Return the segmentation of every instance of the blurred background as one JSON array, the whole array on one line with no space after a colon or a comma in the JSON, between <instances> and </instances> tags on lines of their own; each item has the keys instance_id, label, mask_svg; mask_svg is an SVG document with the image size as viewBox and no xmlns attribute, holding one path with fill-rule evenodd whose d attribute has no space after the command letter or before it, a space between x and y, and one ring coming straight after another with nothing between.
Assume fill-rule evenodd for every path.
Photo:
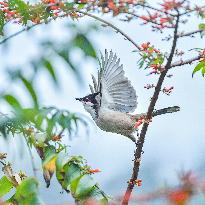
<instances>
[{"instance_id":1,"label":"blurred background","mask_svg":"<svg viewBox=\"0 0 205 205\"><path fill-rule=\"evenodd\" d=\"M148 70L138 69L137 63L139 56L136 52L132 52L135 48L119 34L107 27L101 27L100 23L88 17L73 21L69 18L57 20L45 25L41 25L12 39L0 46L0 92L14 94L25 107L31 106L31 101L21 82L11 78L11 74L21 70L24 76L31 77L35 74L34 86L37 92L39 100L41 106L53 106L86 115L88 119L92 119L85 111L80 103L75 100L76 97L82 97L90 93L88 83L91 83L91 74L96 74L99 66L93 54L79 48L78 44L73 45L72 43L76 36L86 38L89 44L95 51L98 57L106 49L115 51L124 65L125 74L131 81L138 95L138 105L136 113L146 112L154 90L145 90L143 85L156 83L158 76L154 75L148 76ZM149 127L146 139L139 177L142 181L142 186L135 189L135 194L150 192L166 185L177 185L178 181L177 175L183 170L187 171L191 170L203 178L205 177L205 163L204 159L205 151L205 128L204 124L205 108L205 82L199 73L192 78L192 74L195 64L170 69L169 73L174 77L165 79L164 86L174 86L174 92L169 96L162 93L155 108L162 108L176 105L181 107L181 111L174 114L168 114L155 118ZM87 120L89 124L89 132L81 125L76 137L64 137L64 141L69 147L69 155L82 155L93 168L98 168L103 171L93 176L106 193L112 196L119 196L123 195L132 172L132 162L135 146L128 138L122 136L101 131L91 120ZM150 26L142 26L138 20L127 23L120 20L123 16L113 18L111 14L100 16L123 30L138 44L149 41L163 52L169 52L171 43L161 39L171 34L169 30L162 34L152 32ZM18 136L7 140L0 138L0 152L8 152L8 157L15 170L23 170L29 175L33 175L28 150L22 139ZM45 202L50 205L65 204L72 202L72 198L66 193L61 193L62 189L54 177L51 182L50 189L47 189L43 180L40 160L34 149L33 152L40 182L40 193ZM193 48L202 48L204 40L197 35L196 38L183 38L179 40L178 49L186 52L185 57L195 56L194 52L187 52ZM46 69L34 70L35 64L42 57L51 63L55 71L58 84L57 87ZM189 23L181 27L182 31L191 31L198 28L199 21L192 15ZM19 25L12 24L6 27L6 34L13 33L19 29ZM11 112L5 102L2 101L0 110L3 114ZM201 196L194 199L190 204L200 204L205 199ZM165 201L156 201L149 204L165 204ZM154 4L159 1L152 1ZM204 3L199 0L199 4Z\"/></svg>"}]
</instances>

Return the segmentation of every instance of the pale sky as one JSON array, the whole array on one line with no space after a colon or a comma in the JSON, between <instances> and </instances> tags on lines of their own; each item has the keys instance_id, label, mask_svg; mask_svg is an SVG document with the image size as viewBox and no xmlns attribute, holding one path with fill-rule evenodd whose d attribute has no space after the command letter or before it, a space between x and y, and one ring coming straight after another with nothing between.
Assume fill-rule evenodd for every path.
<instances>
[{"instance_id":1,"label":"pale sky","mask_svg":"<svg viewBox=\"0 0 205 205\"><path fill-rule=\"evenodd\" d=\"M198 73L193 79L191 75L195 64L192 65L188 65L170 70L170 73L174 75L171 79L167 78L164 83L164 86L174 86L174 92L169 96L161 94L158 102L155 108L162 108L177 105L181 107L181 111L177 113L156 117L149 127L144 148L145 152L142 157L142 161L139 178L143 180L143 186L134 192L152 191L155 188L161 188L165 182L174 185L177 183L177 173L182 169L195 171L205 178L205 163L203 157L205 153L205 128L204 124L205 108L205 79ZM123 194L126 188L126 182L131 175L133 154L135 147L133 143L128 139L120 135L107 133L103 131L91 124L91 133L89 137L85 136L85 131L82 127L78 137L69 143L71 146L70 151L71 155L82 155L92 167L102 169L101 173L94 175L95 180L99 183L104 191L111 195L119 195ZM71 72L65 69L64 65L60 64L56 64L61 83L61 91L56 90L49 81L48 77L44 73L39 77L37 87L39 91L42 105L47 106L54 105L60 108L82 113L90 117L84 110L80 103L75 101L75 97L80 97L89 93L88 83L92 82L91 81L90 73L96 73L96 64L91 59L83 63L77 51L73 55L77 62L82 63L82 72L86 83L81 87ZM135 48L127 41L123 40L122 36L113 32L113 30L108 28L102 28L102 31L98 33L93 33L90 37L95 43L97 50L102 52L106 49L112 49L120 57L123 64L126 75L131 81L136 90L138 97L138 106L135 113L146 112L153 90L147 90L143 88L146 83L156 83L158 76L145 76L149 71L139 70L137 65L138 55L131 51ZM29 60L29 58L40 54L35 40L45 36L50 39L54 39L69 38L69 33L64 33L60 22L55 22L47 26L39 26L27 34L25 33L17 37L10 41L8 52L2 53L5 51L0 48L1 56L0 66L3 68L9 62L13 65L21 65ZM139 44L149 41L163 51L169 51L171 42L160 41L162 36L152 32L149 26L140 26L139 22L135 21L131 23L124 23L106 16L104 18L112 22L126 32ZM53 178L50 189L46 189L42 179L41 173L38 174L41 180L40 188L42 192L41 195L47 204L59 204L66 201L69 197L65 194L59 194L61 188ZM11 162L16 164L16 169L21 169L31 174L27 169L30 165L28 153L26 151L21 157L16 150L14 155L10 155ZM178 48L187 51L192 48L203 47L204 41L197 34L195 39L185 38L179 40ZM29 101L25 99L25 95L18 86L14 88L7 84L3 74L0 77L2 84L6 90L14 91L19 95L26 106L29 106ZM197 29L198 22L194 20L184 30L189 31ZM79 25L85 25L89 22L94 22L93 20L86 18L79 21ZM9 149L11 153L18 148L16 144L10 143ZM1 143L0 152L7 149L8 143ZM15 31L19 27L15 26L11 32ZM194 52L186 56L196 56ZM36 160L39 164L38 156L36 154ZM65 143L69 142L66 138Z\"/></svg>"}]
</instances>

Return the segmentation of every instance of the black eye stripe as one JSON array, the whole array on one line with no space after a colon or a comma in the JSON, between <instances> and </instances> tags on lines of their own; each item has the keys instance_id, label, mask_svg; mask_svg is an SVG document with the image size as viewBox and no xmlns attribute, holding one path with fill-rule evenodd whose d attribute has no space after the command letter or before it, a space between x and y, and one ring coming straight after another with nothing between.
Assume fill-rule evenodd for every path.
<instances>
[{"instance_id":1,"label":"black eye stripe","mask_svg":"<svg viewBox=\"0 0 205 205\"><path fill-rule=\"evenodd\" d=\"M86 95L83 99L84 102L90 102L94 104L97 104L98 103L96 99L95 98L97 95L98 94L100 93L94 93L96 94L91 94L87 96Z\"/></svg>"}]
</instances>

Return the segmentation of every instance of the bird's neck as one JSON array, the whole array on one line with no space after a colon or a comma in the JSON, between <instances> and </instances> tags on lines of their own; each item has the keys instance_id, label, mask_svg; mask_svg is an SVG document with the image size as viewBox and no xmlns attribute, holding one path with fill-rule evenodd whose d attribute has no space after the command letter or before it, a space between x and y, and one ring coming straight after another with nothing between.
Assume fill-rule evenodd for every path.
<instances>
[{"instance_id":1,"label":"bird's neck","mask_svg":"<svg viewBox=\"0 0 205 205\"><path fill-rule=\"evenodd\" d=\"M89 113L90 113L91 117L92 115L93 120L96 120L98 117L98 113L99 109L98 106L99 108L98 104L94 104L93 106L84 106L85 110Z\"/></svg>"}]
</instances>

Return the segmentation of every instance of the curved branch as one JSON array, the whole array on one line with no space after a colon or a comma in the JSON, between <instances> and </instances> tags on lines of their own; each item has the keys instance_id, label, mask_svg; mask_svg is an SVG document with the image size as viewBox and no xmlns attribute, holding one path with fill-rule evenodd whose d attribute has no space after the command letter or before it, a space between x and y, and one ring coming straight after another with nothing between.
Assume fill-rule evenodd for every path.
<instances>
[{"instance_id":1,"label":"curved branch","mask_svg":"<svg viewBox=\"0 0 205 205\"><path fill-rule=\"evenodd\" d=\"M179 38L184 37L188 37L198 33L200 33L204 30L199 30L201 29L189 32L186 33L182 32L177 35Z\"/></svg>"},{"instance_id":2,"label":"curved branch","mask_svg":"<svg viewBox=\"0 0 205 205\"><path fill-rule=\"evenodd\" d=\"M143 125L139 138L136 144L136 150L134 156L134 164L133 169L132 176L128 184L128 185L127 189L123 198L122 205L128 205L129 200L134 187L134 183L136 179L137 181L138 176L141 159L141 156L143 151L143 147L145 139L146 134L148 129L149 123L147 122L146 121ZM177 43L178 36L177 35L179 23L179 11L178 14L175 28L174 33L174 37L170 54L166 64L165 69L161 74L158 81L151 101L149 106L146 118L147 120L151 119L152 115L153 110L154 112L155 105L158 99L161 88L166 75L169 69L170 69L171 63L172 62L176 47Z\"/></svg>"},{"instance_id":3,"label":"curved branch","mask_svg":"<svg viewBox=\"0 0 205 205\"><path fill-rule=\"evenodd\" d=\"M139 46L135 43L133 39L132 39L125 33L120 29L114 25L107 21L103 19L101 19L101 18L89 13L81 11L77 11L77 12L85 15L95 19L114 29L117 33L118 32L123 36L129 41L139 50L141 50L140 46Z\"/></svg>"},{"instance_id":4,"label":"curved branch","mask_svg":"<svg viewBox=\"0 0 205 205\"><path fill-rule=\"evenodd\" d=\"M147 8L161 13L172 16L172 17L176 17L176 15L168 12L167 11L163 11L160 9L159 9L147 4L139 4L137 5L144 7L142 8Z\"/></svg>"},{"instance_id":5,"label":"curved branch","mask_svg":"<svg viewBox=\"0 0 205 205\"><path fill-rule=\"evenodd\" d=\"M12 34L9 36L5 38L1 41L0 40L0 45L17 36L25 31L27 31L39 25L41 25L45 23L46 22L39 22L41 23L30 25L32 26L28 26L17 32L13 34ZM57 17L54 17L54 18L47 20L47 23L51 22L51 21L56 19ZM59 17L64 17L68 15L68 13L58 16Z\"/></svg>"},{"instance_id":6,"label":"curved branch","mask_svg":"<svg viewBox=\"0 0 205 205\"><path fill-rule=\"evenodd\" d=\"M191 64L195 61L200 60L201 56L198 56L194 57L190 59L177 61L170 65L170 68L177 67L188 64Z\"/></svg>"},{"instance_id":7,"label":"curved branch","mask_svg":"<svg viewBox=\"0 0 205 205\"><path fill-rule=\"evenodd\" d=\"M21 30L5 38L1 41L0 40L0 44L2 44L6 42L16 36L17 36L25 31L27 31L33 28L38 25L40 25L40 22L39 24L35 24L31 26L24 28Z\"/></svg>"},{"instance_id":8,"label":"curved branch","mask_svg":"<svg viewBox=\"0 0 205 205\"><path fill-rule=\"evenodd\" d=\"M132 12L126 11L128 12L124 12L124 13L137 17L135 18L140 18L141 16ZM150 19L151 20L146 20L146 22L151 23L156 25L161 26L161 24L157 22ZM165 28L169 28L174 29L174 27L170 26L165 26Z\"/></svg>"},{"instance_id":9,"label":"curved branch","mask_svg":"<svg viewBox=\"0 0 205 205\"><path fill-rule=\"evenodd\" d=\"M135 43L133 39L132 39L125 33L120 29L114 25L103 19L101 19L101 18L89 13L78 10L76 10L74 11L90 17L95 19L99 21L112 28L117 32L118 32L134 45L138 50L140 50L140 46L139 46ZM32 25L32 26L24 28L21 30L9 36L1 41L0 40L0 45L6 42L16 36L24 32L25 31L29 30L37 26L38 25L40 25L44 23L45 22L40 22L40 23ZM66 16L71 12L64 14L60 16L57 17L64 17ZM49 19L48 22L52 21L54 19Z\"/></svg>"}]
</instances>

